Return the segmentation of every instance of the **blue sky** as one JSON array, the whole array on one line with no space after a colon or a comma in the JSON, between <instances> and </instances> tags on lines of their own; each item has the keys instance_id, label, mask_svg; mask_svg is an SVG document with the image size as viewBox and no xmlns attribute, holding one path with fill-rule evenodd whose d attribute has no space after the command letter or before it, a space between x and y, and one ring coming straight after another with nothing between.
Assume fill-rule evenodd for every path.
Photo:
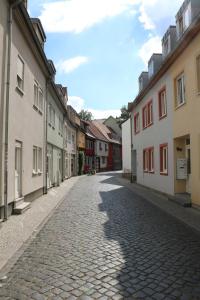
<instances>
[{"instance_id":1,"label":"blue sky","mask_svg":"<svg viewBox=\"0 0 200 300\"><path fill-rule=\"evenodd\" d=\"M45 48L47 57L53 60L57 70L56 82L68 87L69 103L79 112L81 108L90 110L93 114L95 118L102 118L111 115L115 116L119 115L119 111L121 107L134 99L138 92L138 77L142 71L147 69L147 62L153 52L161 52L161 39L170 24L175 24L175 15L183 1L181 0L175 0L169 4L169 0L62 0L58 1L54 0L29 0L29 12L31 17L40 17L46 33L47 37Z\"/></svg>"}]
</instances>

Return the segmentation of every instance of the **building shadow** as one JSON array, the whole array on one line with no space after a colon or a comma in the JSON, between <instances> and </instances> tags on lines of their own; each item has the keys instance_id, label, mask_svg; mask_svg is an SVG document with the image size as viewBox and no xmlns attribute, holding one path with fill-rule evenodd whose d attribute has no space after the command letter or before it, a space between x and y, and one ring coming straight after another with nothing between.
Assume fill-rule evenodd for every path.
<instances>
[{"instance_id":1,"label":"building shadow","mask_svg":"<svg viewBox=\"0 0 200 300\"><path fill-rule=\"evenodd\" d=\"M182 299L181 297L189 297L184 299L200 299L200 235L185 225L145 200L139 197L124 187L111 190L104 192L100 192L102 202L99 206L99 210L107 213L108 221L103 225L106 239L114 241L112 252L116 259L116 265L121 267L116 269L116 273L112 274L118 282L115 287L120 295L125 299ZM116 186L116 178L110 178L110 183ZM118 250L120 245L120 251Z\"/></svg>"}]
</instances>

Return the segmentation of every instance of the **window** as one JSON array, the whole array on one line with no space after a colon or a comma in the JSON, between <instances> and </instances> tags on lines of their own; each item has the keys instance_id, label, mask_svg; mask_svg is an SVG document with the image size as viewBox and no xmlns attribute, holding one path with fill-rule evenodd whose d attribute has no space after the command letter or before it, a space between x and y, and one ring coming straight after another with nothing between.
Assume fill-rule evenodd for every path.
<instances>
[{"instance_id":1,"label":"window","mask_svg":"<svg viewBox=\"0 0 200 300\"><path fill-rule=\"evenodd\" d=\"M42 148L38 148L38 173L42 173Z\"/></svg>"},{"instance_id":2,"label":"window","mask_svg":"<svg viewBox=\"0 0 200 300\"><path fill-rule=\"evenodd\" d=\"M151 148L147 148L143 150L143 171L146 173L154 173L154 147L149 147Z\"/></svg>"},{"instance_id":3,"label":"window","mask_svg":"<svg viewBox=\"0 0 200 300\"><path fill-rule=\"evenodd\" d=\"M43 93L41 88L40 88L38 83L36 82L38 81L34 81L34 107L37 111L38 109L41 114L43 111Z\"/></svg>"},{"instance_id":4,"label":"window","mask_svg":"<svg viewBox=\"0 0 200 300\"><path fill-rule=\"evenodd\" d=\"M73 149L75 146L75 137L73 133L72 135L72 141Z\"/></svg>"},{"instance_id":5,"label":"window","mask_svg":"<svg viewBox=\"0 0 200 300\"><path fill-rule=\"evenodd\" d=\"M109 145L105 144L105 149L106 153L108 150L108 146Z\"/></svg>"},{"instance_id":6,"label":"window","mask_svg":"<svg viewBox=\"0 0 200 300\"><path fill-rule=\"evenodd\" d=\"M153 106L152 99L148 104L148 126L152 124L153 122Z\"/></svg>"},{"instance_id":7,"label":"window","mask_svg":"<svg viewBox=\"0 0 200 300\"><path fill-rule=\"evenodd\" d=\"M37 147L34 146L33 149L33 174L37 174Z\"/></svg>"},{"instance_id":8,"label":"window","mask_svg":"<svg viewBox=\"0 0 200 300\"><path fill-rule=\"evenodd\" d=\"M170 50L170 36L168 36L164 42L163 45L163 52L164 56L167 56L169 54Z\"/></svg>"},{"instance_id":9,"label":"window","mask_svg":"<svg viewBox=\"0 0 200 300\"><path fill-rule=\"evenodd\" d=\"M49 104L48 115L49 125L52 126L53 130L55 127L55 111L52 106L53 105Z\"/></svg>"},{"instance_id":10,"label":"window","mask_svg":"<svg viewBox=\"0 0 200 300\"><path fill-rule=\"evenodd\" d=\"M59 119L59 133L58 131L59 135L61 135L62 137L63 133L63 123L60 117Z\"/></svg>"},{"instance_id":11,"label":"window","mask_svg":"<svg viewBox=\"0 0 200 300\"><path fill-rule=\"evenodd\" d=\"M147 107L146 105L143 109L143 129L147 127L148 125L148 114Z\"/></svg>"},{"instance_id":12,"label":"window","mask_svg":"<svg viewBox=\"0 0 200 300\"><path fill-rule=\"evenodd\" d=\"M176 105L177 107L185 103L185 93L184 78L184 74L182 73L181 75L176 78Z\"/></svg>"},{"instance_id":13,"label":"window","mask_svg":"<svg viewBox=\"0 0 200 300\"><path fill-rule=\"evenodd\" d=\"M153 76L154 72L154 61L152 60L149 65L148 71L149 73L149 78Z\"/></svg>"},{"instance_id":14,"label":"window","mask_svg":"<svg viewBox=\"0 0 200 300\"><path fill-rule=\"evenodd\" d=\"M102 150L102 145L100 141L99 144L99 150Z\"/></svg>"},{"instance_id":15,"label":"window","mask_svg":"<svg viewBox=\"0 0 200 300\"><path fill-rule=\"evenodd\" d=\"M42 172L42 148L34 146L33 147L33 175L41 174Z\"/></svg>"},{"instance_id":16,"label":"window","mask_svg":"<svg viewBox=\"0 0 200 300\"><path fill-rule=\"evenodd\" d=\"M168 144L162 144L164 145L160 145L160 174L163 175L168 175Z\"/></svg>"},{"instance_id":17,"label":"window","mask_svg":"<svg viewBox=\"0 0 200 300\"><path fill-rule=\"evenodd\" d=\"M140 129L139 122L139 113L136 113L134 117L134 130L135 134L139 133Z\"/></svg>"},{"instance_id":18,"label":"window","mask_svg":"<svg viewBox=\"0 0 200 300\"><path fill-rule=\"evenodd\" d=\"M17 86L22 92L24 89L24 63L22 59L21 60L20 56L18 56L17 63Z\"/></svg>"},{"instance_id":19,"label":"window","mask_svg":"<svg viewBox=\"0 0 200 300\"><path fill-rule=\"evenodd\" d=\"M196 60L197 70L197 90L199 94L200 92L200 55L199 55Z\"/></svg>"},{"instance_id":20,"label":"window","mask_svg":"<svg viewBox=\"0 0 200 300\"><path fill-rule=\"evenodd\" d=\"M39 111L42 112L43 112L43 93L41 87L39 90Z\"/></svg>"},{"instance_id":21,"label":"window","mask_svg":"<svg viewBox=\"0 0 200 300\"><path fill-rule=\"evenodd\" d=\"M191 21L191 3L189 3L178 20L178 34L179 38L181 37L186 30L190 25Z\"/></svg>"},{"instance_id":22,"label":"window","mask_svg":"<svg viewBox=\"0 0 200 300\"><path fill-rule=\"evenodd\" d=\"M71 133L72 132L68 131L68 141L71 145Z\"/></svg>"},{"instance_id":23,"label":"window","mask_svg":"<svg viewBox=\"0 0 200 300\"><path fill-rule=\"evenodd\" d=\"M178 21L178 23L179 37L183 36L182 35L184 30L183 17L184 16L181 16Z\"/></svg>"},{"instance_id":24,"label":"window","mask_svg":"<svg viewBox=\"0 0 200 300\"><path fill-rule=\"evenodd\" d=\"M152 100L148 102L143 108L142 114L143 116L143 129L144 129L149 126L153 124L153 104Z\"/></svg>"},{"instance_id":25,"label":"window","mask_svg":"<svg viewBox=\"0 0 200 300\"><path fill-rule=\"evenodd\" d=\"M143 170L144 172L148 172L148 149L144 149L143 152Z\"/></svg>"},{"instance_id":26,"label":"window","mask_svg":"<svg viewBox=\"0 0 200 300\"><path fill-rule=\"evenodd\" d=\"M38 105L38 92L39 86L38 88L38 84L35 80L34 85L34 105L37 109Z\"/></svg>"},{"instance_id":27,"label":"window","mask_svg":"<svg viewBox=\"0 0 200 300\"><path fill-rule=\"evenodd\" d=\"M149 160L148 165L148 169L149 173L153 173L154 171L154 148L152 147L153 148L149 148L148 154L149 154L148 158Z\"/></svg>"},{"instance_id":28,"label":"window","mask_svg":"<svg viewBox=\"0 0 200 300\"><path fill-rule=\"evenodd\" d=\"M159 119L161 119L167 115L167 109L166 94L166 88L164 88L159 92L158 96L158 100L159 112Z\"/></svg>"},{"instance_id":29,"label":"window","mask_svg":"<svg viewBox=\"0 0 200 300\"><path fill-rule=\"evenodd\" d=\"M105 157L102 157L102 164L105 164Z\"/></svg>"}]
</instances>

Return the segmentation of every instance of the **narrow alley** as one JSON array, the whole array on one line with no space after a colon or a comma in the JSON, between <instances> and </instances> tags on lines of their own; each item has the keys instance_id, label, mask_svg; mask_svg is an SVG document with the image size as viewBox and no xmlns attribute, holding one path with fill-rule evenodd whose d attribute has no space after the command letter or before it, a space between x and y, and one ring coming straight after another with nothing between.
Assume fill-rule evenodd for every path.
<instances>
[{"instance_id":1,"label":"narrow alley","mask_svg":"<svg viewBox=\"0 0 200 300\"><path fill-rule=\"evenodd\" d=\"M121 185L117 178L119 174L113 172L81 177L49 220L27 246L26 250L7 275L7 280L0 289L0 299L38 300L47 299L80 299L84 300L95 299L146 299L165 299L196 300L200 299L200 235L185 225L145 200L139 197L127 188Z\"/></svg>"}]
</instances>

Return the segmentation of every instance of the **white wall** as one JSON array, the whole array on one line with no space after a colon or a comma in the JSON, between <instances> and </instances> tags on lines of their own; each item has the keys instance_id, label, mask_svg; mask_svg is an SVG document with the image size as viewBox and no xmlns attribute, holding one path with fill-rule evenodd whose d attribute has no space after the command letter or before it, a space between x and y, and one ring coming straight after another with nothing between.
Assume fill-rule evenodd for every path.
<instances>
[{"instance_id":1,"label":"white wall","mask_svg":"<svg viewBox=\"0 0 200 300\"><path fill-rule=\"evenodd\" d=\"M109 144L103 141L97 140L95 142L95 152L96 156L106 156L107 158L109 151ZM107 152L105 149L105 145L107 145ZM101 144L101 151L100 148L100 142Z\"/></svg>"},{"instance_id":2,"label":"white wall","mask_svg":"<svg viewBox=\"0 0 200 300\"><path fill-rule=\"evenodd\" d=\"M127 120L127 121L122 124L122 155L123 173L131 173L131 132L130 119Z\"/></svg>"},{"instance_id":3,"label":"white wall","mask_svg":"<svg viewBox=\"0 0 200 300\"><path fill-rule=\"evenodd\" d=\"M4 149L3 145L4 141L4 136L5 128L4 124L5 106L5 102L6 74L5 72L7 60L6 52L7 46L7 23L8 1L6 0L1 0L0 3L0 129L1 127L0 134L0 206L3 205L3 198L4 190L3 192L4 180L4 173L3 169L4 155Z\"/></svg>"},{"instance_id":4,"label":"white wall","mask_svg":"<svg viewBox=\"0 0 200 300\"><path fill-rule=\"evenodd\" d=\"M132 131L133 133L133 149L137 151L137 182L141 184L160 191L170 194L174 194L174 170L173 147L172 117L173 103L173 90L174 92L173 82L168 74L164 74L166 75L160 80L136 107L132 113L133 123L132 121L133 127ZM143 149L154 146L154 165L155 173L153 174L143 172ZM145 104L153 98L153 125L143 130L142 127L142 109ZM158 108L158 93L164 85L166 86L167 102L167 117L159 121ZM160 160L159 145L164 143L168 143L168 176L160 175ZM140 117L140 132L135 135L134 132L134 120L133 115L139 111Z\"/></svg>"},{"instance_id":5,"label":"white wall","mask_svg":"<svg viewBox=\"0 0 200 300\"><path fill-rule=\"evenodd\" d=\"M46 95L46 81L45 76L36 60L35 56L21 32L15 20L13 23L13 37L11 59L10 106L9 115L9 141L8 164L9 173L8 176L8 201L11 202L15 199L15 140L22 142L22 195L26 195L40 189L42 189L45 183L45 173L46 171L44 161L44 157L46 156L45 147L46 140L45 131L45 117L46 101L45 103ZM42 148L43 152L43 170L41 175L33 175L33 145ZM34 79L36 79L43 91L44 99L44 105L43 114L41 114L33 108L34 100ZM25 66L24 71L24 94L20 94L17 90L17 63L18 55L20 55L24 61Z\"/></svg>"}]
</instances>

